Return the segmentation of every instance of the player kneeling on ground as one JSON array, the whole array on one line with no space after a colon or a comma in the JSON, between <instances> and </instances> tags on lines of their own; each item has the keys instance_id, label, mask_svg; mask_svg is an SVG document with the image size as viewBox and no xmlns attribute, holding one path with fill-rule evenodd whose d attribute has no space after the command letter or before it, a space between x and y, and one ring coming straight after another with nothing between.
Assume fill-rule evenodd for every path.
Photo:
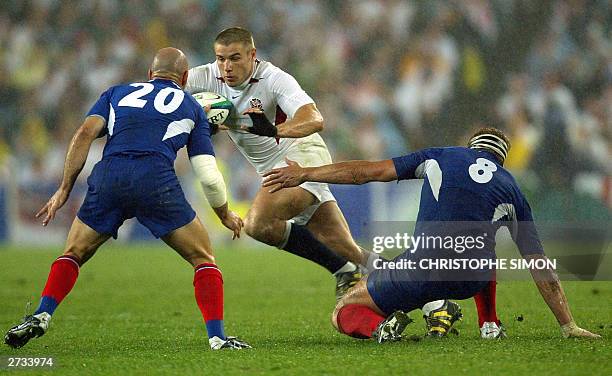
<instances>
[{"instance_id":1,"label":"player kneeling on ground","mask_svg":"<svg viewBox=\"0 0 612 376\"><path fill-rule=\"evenodd\" d=\"M98 137L107 134L107 140L102 159L97 163L88 179L88 192L69 232L64 253L53 264L38 307L34 314L26 316L22 323L10 329L5 336L5 343L14 348L22 347L32 338L42 336L46 332L55 309L72 289L77 279L80 267L93 256L98 248L112 236L116 239L118 229L126 219L135 217L157 237L162 239L194 267L195 297L205 322L212 350L251 348L247 343L225 335L223 321L223 285L222 274L216 265L208 235L206 230L185 198L175 173L173 164L178 150L186 145L194 169L203 186L207 199L224 225L238 237L243 226L242 219L228 209L225 182L217 168L210 136L210 128L204 111L192 96L182 90L187 82L188 64L185 56L179 49L165 48L158 51L149 70L149 81L115 86L104 92L74 136L67 153L61 186L36 216L44 215L43 226L47 225L66 201L85 162L92 142Z\"/></svg>"},{"instance_id":2,"label":"player kneeling on ground","mask_svg":"<svg viewBox=\"0 0 612 376\"><path fill-rule=\"evenodd\" d=\"M452 262L460 258L478 261L495 260L495 232L502 226L508 227L522 256L527 259L546 259L534 225L529 205L511 174L502 167L510 146L507 136L495 128L483 128L472 136L467 147L430 148L397 158L377 162L361 161L342 162L319 167L303 168L288 159L288 167L273 169L265 174L264 185L274 191L309 181L343 184L361 184L373 181L385 182L408 179L424 179L415 231L415 235L425 236L468 235L487 234L480 249L464 253L438 246L406 251L392 261L402 263L419 262L427 257L430 262L445 259ZM454 303L439 299L464 299L474 296L488 284L492 276L488 267L449 270L380 268L373 271L359 282L338 302L332 317L333 325L342 333L358 338L376 338L378 342L400 339L402 332L410 321L406 313L421 307L429 326L446 333L459 317L458 306ZM563 290L554 270L533 270L531 274L542 296L557 319L564 337L584 337L599 338L599 336L576 326Z\"/></svg>"}]
</instances>

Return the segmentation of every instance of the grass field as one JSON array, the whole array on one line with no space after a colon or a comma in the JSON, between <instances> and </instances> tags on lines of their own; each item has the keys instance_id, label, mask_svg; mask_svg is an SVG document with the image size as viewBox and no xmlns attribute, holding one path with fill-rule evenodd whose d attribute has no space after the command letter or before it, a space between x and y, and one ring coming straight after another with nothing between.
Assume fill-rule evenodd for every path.
<instances>
[{"instance_id":1,"label":"grass field","mask_svg":"<svg viewBox=\"0 0 612 376\"><path fill-rule=\"evenodd\" d=\"M254 346L253 351L213 352L209 350L204 327L193 296L192 269L172 251L159 245L132 247L110 245L102 248L90 263L83 267L76 287L57 310L50 331L43 337L32 341L25 347L16 351L1 345L0 358L15 356L53 357L56 366L43 374L102 375L133 374L147 375L160 374L225 374L353 374L444 374L504 374L599 375L612 374L612 308L612 282L567 282L565 288L578 324L604 335L604 339L597 341L562 339L556 323L531 282L503 282L498 285L499 314L508 329L509 340L486 342L478 338L475 308L472 300L461 302L465 318L459 326L462 335L440 340L409 340L381 345L368 341L356 340L336 333L328 322L334 303L334 281L322 268L275 250L222 250L217 252L218 262L224 273L226 300L226 333L242 337ZM0 248L0 328L2 332L18 322L28 298L36 305L51 263L58 254L57 250L21 250ZM409 335L423 334L424 326L419 310L410 314L416 321L405 331ZM32 371L9 371L2 365L0 372L26 374Z\"/></svg>"}]
</instances>

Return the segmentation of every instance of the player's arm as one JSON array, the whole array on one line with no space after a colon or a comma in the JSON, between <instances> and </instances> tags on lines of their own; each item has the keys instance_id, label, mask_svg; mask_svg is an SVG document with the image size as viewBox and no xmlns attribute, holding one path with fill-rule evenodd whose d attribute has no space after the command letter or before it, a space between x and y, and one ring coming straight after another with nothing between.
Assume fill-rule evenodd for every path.
<instances>
[{"instance_id":1,"label":"player's arm","mask_svg":"<svg viewBox=\"0 0 612 376\"><path fill-rule=\"evenodd\" d=\"M560 325L562 333L564 337L581 337L598 338L601 337L577 326L573 319L566 296L559 279L554 270L550 269L535 269L529 269L533 279L541 295ZM511 219L516 220L512 227L511 234L523 258L527 260L538 259L548 260L545 254L536 229L530 207L523 194L519 192L519 198L515 203L516 217Z\"/></svg>"},{"instance_id":2,"label":"player's arm","mask_svg":"<svg viewBox=\"0 0 612 376\"><path fill-rule=\"evenodd\" d=\"M574 337L600 338L600 336L590 332L577 326L572 316L567 299L561 284L557 275L552 269L531 269L530 272L538 289L544 300L554 315L561 327L562 334L565 338ZM547 260L546 256L542 254L524 256L527 259L542 259Z\"/></svg>"},{"instance_id":3,"label":"player's arm","mask_svg":"<svg viewBox=\"0 0 612 376\"><path fill-rule=\"evenodd\" d=\"M278 106L288 115L288 119L282 123L273 125L261 110L255 109L250 109L244 113L248 115L252 120L253 126L244 129L252 133L264 136L284 138L301 138L323 130L324 126L324 121L322 116L313 101L292 76L285 72L279 70L269 78L272 82L270 89L277 101Z\"/></svg>"},{"instance_id":4,"label":"player's arm","mask_svg":"<svg viewBox=\"0 0 612 376\"><path fill-rule=\"evenodd\" d=\"M436 158L443 149L437 148L429 148L390 160L376 161L352 161L336 163L319 167L303 168L295 162L287 160L288 167L272 169L264 174L263 186L270 186L277 185L270 192L278 191L283 188L296 186L306 181L325 182L339 184L362 184L374 181L385 182L396 180L423 178L425 174L425 165L428 160Z\"/></svg>"},{"instance_id":5,"label":"player's arm","mask_svg":"<svg viewBox=\"0 0 612 376\"><path fill-rule=\"evenodd\" d=\"M104 118L97 116L88 116L76 132L73 137L69 145L64 164L63 177L59 188L49 200L39 211L36 215L36 219L45 214L42 224L46 226L55 216L56 211L64 205L72 190L77 178L83 167L87 159L92 142L99 136L104 128L106 122Z\"/></svg>"},{"instance_id":6,"label":"player's arm","mask_svg":"<svg viewBox=\"0 0 612 376\"><path fill-rule=\"evenodd\" d=\"M322 116L314 103L310 103L302 106L295 113L294 117L285 121L277 126L277 137L284 138L301 138L322 131L324 127L324 121Z\"/></svg>"},{"instance_id":7,"label":"player's arm","mask_svg":"<svg viewBox=\"0 0 612 376\"><path fill-rule=\"evenodd\" d=\"M217 165L210 136L210 129L204 113L202 109L198 107L199 114L198 115L199 120L191 134L187 145L189 157L194 171L203 188L204 194L208 202L224 226L233 231L233 239L240 237L241 230L244 225L242 219L235 213L229 209L227 200L226 185L223 177Z\"/></svg>"},{"instance_id":8,"label":"player's arm","mask_svg":"<svg viewBox=\"0 0 612 376\"><path fill-rule=\"evenodd\" d=\"M213 155L204 154L200 154L189 157L194 171L203 188L204 194L209 204L225 227L232 230L234 239L240 236L240 232L244 224L241 218L235 213L229 209L227 200L226 185L223 177L217 166L216 159Z\"/></svg>"},{"instance_id":9,"label":"player's arm","mask_svg":"<svg viewBox=\"0 0 612 376\"><path fill-rule=\"evenodd\" d=\"M190 160L194 171L203 189L206 199L219 218L222 218L228 215L227 202L226 185L223 177L216 163L216 159L213 155L201 154L190 157Z\"/></svg>"},{"instance_id":10,"label":"player's arm","mask_svg":"<svg viewBox=\"0 0 612 376\"><path fill-rule=\"evenodd\" d=\"M320 182L339 184L354 184L358 185L374 181L386 182L398 179L393 160L374 161L364 161L360 160L354 161L341 162L318 167L302 167L296 162L286 159L288 167L272 169L264 174L263 186L276 186L269 191L274 192L284 188L297 186L307 181Z\"/></svg>"},{"instance_id":11,"label":"player's arm","mask_svg":"<svg viewBox=\"0 0 612 376\"><path fill-rule=\"evenodd\" d=\"M229 212L227 202L226 185L223 177L217 166L216 159L213 155L202 154L193 156L190 159L194 171L203 188L204 194L208 202L219 218L221 219L227 216Z\"/></svg>"},{"instance_id":12,"label":"player's arm","mask_svg":"<svg viewBox=\"0 0 612 376\"><path fill-rule=\"evenodd\" d=\"M283 138L301 138L323 130L324 125L322 116L316 107L314 103L310 103L304 105L297 110L293 118L289 119L282 123L274 126L267 118L261 110L252 108L243 113L250 117L253 124L253 127L243 127L243 129L251 133L263 136Z\"/></svg>"}]
</instances>

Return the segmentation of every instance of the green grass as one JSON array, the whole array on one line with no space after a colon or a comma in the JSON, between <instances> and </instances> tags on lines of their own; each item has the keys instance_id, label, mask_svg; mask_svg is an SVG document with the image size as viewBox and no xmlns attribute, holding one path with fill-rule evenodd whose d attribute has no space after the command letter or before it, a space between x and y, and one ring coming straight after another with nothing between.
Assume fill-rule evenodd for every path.
<instances>
[{"instance_id":1,"label":"green grass","mask_svg":"<svg viewBox=\"0 0 612 376\"><path fill-rule=\"evenodd\" d=\"M56 312L51 329L44 337L32 341L25 347L16 351L0 345L0 358L8 356L53 356L56 366L44 374L101 375L130 374L150 375L207 374L382 374L548 374L561 375L612 374L610 339L612 335L612 282L567 282L565 288L578 324L604 335L601 341L567 340L561 338L557 324L530 281L502 282L498 285L498 310L511 338L504 341L486 342L478 338L475 308L472 300L461 302L466 319L459 326L462 335L441 340L406 341L379 345L370 341L356 340L335 332L329 323L330 313L334 305L333 280L323 269L276 250L222 250L216 253L224 274L226 299L226 333L242 337L254 346L253 351L213 352L209 350L203 323L193 297L192 269L172 251L159 245L128 247L116 245L104 246L89 264L83 267L76 287ZM59 251L0 248L0 328L4 331L19 321L28 298L36 305L50 265ZM417 320L407 328L407 335L422 334L424 329L419 310L410 315ZM524 321L515 320L520 314Z\"/></svg>"}]
</instances>

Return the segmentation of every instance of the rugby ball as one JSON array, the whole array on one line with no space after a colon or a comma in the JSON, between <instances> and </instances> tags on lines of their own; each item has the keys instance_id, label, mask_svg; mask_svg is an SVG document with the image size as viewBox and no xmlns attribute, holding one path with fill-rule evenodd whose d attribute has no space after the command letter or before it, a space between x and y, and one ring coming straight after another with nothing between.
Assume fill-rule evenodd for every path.
<instances>
[{"instance_id":1,"label":"rugby ball","mask_svg":"<svg viewBox=\"0 0 612 376\"><path fill-rule=\"evenodd\" d=\"M233 106L232 102L226 98L218 94L210 92L201 92L192 95L202 107L210 105L211 109L206 113L209 123L216 125L221 125L226 121Z\"/></svg>"}]
</instances>

